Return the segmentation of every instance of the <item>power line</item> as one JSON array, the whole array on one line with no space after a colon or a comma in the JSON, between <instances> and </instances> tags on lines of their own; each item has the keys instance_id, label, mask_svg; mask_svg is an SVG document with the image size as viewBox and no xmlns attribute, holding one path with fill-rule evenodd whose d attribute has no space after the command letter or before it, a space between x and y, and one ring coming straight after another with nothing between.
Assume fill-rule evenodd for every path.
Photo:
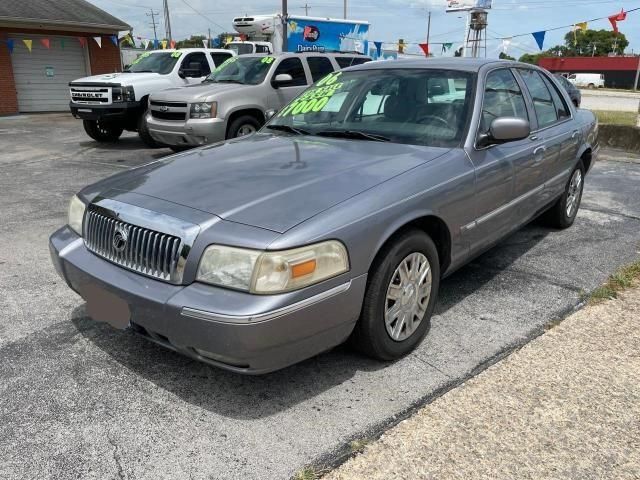
<instances>
[{"instance_id":1,"label":"power line","mask_svg":"<svg viewBox=\"0 0 640 480\"><path fill-rule=\"evenodd\" d=\"M225 27L222 26L211 19L201 12L196 9L192 6L185 0L180 0L197 14L204 18L216 26L223 32L226 30Z\"/></svg>"},{"instance_id":2,"label":"power line","mask_svg":"<svg viewBox=\"0 0 640 480\"><path fill-rule=\"evenodd\" d=\"M159 15L159 12L154 12L153 9L150 9L150 13L147 13L146 16L150 16L152 20L151 24L153 28L154 34L154 40L157 41L157 31L156 26L157 28L158 23L155 18L156 15Z\"/></svg>"}]
</instances>

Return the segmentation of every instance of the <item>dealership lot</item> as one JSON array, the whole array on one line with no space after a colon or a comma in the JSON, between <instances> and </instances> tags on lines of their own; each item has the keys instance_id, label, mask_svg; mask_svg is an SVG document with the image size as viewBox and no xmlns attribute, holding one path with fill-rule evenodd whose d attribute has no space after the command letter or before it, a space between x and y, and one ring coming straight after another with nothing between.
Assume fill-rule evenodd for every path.
<instances>
[{"instance_id":1,"label":"dealership lot","mask_svg":"<svg viewBox=\"0 0 640 480\"><path fill-rule=\"evenodd\" d=\"M85 184L171 153L168 149L146 150L136 135L127 133L117 145L98 145L85 136L81 124L66 114L0 118L0 238L4 247L0 255L0 478L287 478L307 464L336 452L350 440L369 437L433 396L463 381L482 367L543 331L545 325L562 317L619 266L635 258L640 250L640 164L602 161L587 179L583 208L574 227L561 233L532 224L443 282L431 334L413 355L389 365L370 361L341 348L269 376L253 378L223 372L165 350L131 334L115 331L86 317L82 300L65 286L50 266L47 236L65 221L68 198Z\"/></svg>"}]
</instances>

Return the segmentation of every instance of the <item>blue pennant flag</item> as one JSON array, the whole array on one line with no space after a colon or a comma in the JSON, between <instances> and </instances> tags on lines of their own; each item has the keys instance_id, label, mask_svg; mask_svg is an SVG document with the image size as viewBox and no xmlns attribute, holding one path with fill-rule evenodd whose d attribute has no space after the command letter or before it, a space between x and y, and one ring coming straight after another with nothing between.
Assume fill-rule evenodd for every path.
<instances>
[{"instance_id":1,"label":"blue pennant flag","mask_svg":"<svg viewBox=\"0 0 640 480\"><path fill-rule=\"evenodd\" d=\"M538 31L540 32L536 32L532 33L532 35L536 41L538 45L540 50L542 50L544 42L546 31Z\"/></svg>"},{"instance_id":2,"label":"blue pennant flag","mask_svg":"<svg viewBox=\"0 0 640 480\"><path fill-rule=\"evenodd\" d=\"M156 39L154 39L153 43L154 49L158 49L159 47L159 41Z\"/></svg>"},{"instance_id":3,"label":"blue pennant flag","mask_svg":"<svg viewBox=\"0 0 640 480\"><path fill-rule=\"evenodd\" d=\"M380 57L382 56L382 42L374 42L375 48L376 46L377 56Z\"/></svg>"},{"instance_id":4,"label":"blue pennant flag","mask_svg":"<svg viewBox=\"0 0 640 480\"><path fill-rule=\"evenodd\" d=\"M110 38L113 44L117 47L118 45L118 37L115 35L111 35Z\"/></svg>"},{"instance_id":5,"label":"blue pennant flag","mask_svg":"<svg viewBox=\"0 0 640 480\"><path fill-rule=\"evenodd\" d=\"M11 54L13 53L14 45L14 40L12 39L7 39L6 41L9 52Z\"/></svg>"}]
</instances>

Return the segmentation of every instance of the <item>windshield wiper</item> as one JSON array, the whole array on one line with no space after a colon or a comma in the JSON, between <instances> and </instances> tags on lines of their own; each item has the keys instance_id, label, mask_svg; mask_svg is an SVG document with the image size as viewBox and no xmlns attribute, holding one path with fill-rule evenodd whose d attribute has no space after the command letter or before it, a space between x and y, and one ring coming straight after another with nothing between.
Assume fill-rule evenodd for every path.
<instances>
[{"instance_id":1,"label":"windshield wiper","mask_svg":"<svg viewBox=\"0 0 640 480\"><path fill-rule=\"evenodd\" d=\"M308 131L300 128L294 127L287 125L267 125L266 128L271 130L280 131L291 133L297 135L308 135L311 133Z\"/></svg>"},{"instance_id":2,"label":"windshield wiper","mask_svg":"<svg viewBox=\"0 0 640 480\"><path fill-rule=\"evenodd\" d=\"M125 70L125 72L130 73L156 73L152 70L139 70L133 71L129 70Z\"/></svg>"},{"instance_id":3,"label":"windshield wiper","mask_svg":"<svg viewBox=\"0 0 640 480\"><path fill-rule=\"evenodd\" d=\"M348 130L325 130L314 133L315 135L320 136L340 138L356 139L376 141L381 142L389 142L392 140L389 138L381 135L363 132L364 131Z\"/></svg>"},{"instance_id":4,"label":"windshield wiper","mask_svg":"<svg viewBox=\"0 0 640 480\"><path fill-rule=\"evenodd\" d=\"M211 80L214 81L216 83L235 83L244 85L245 83L239 80L229 79L225 79L223 80Z\"/></svg>"}]
</instances>

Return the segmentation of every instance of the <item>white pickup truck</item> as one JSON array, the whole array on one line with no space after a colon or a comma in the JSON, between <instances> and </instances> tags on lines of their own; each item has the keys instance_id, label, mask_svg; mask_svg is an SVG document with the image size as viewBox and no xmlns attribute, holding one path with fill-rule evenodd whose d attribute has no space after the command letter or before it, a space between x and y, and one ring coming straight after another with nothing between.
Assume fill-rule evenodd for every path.
<instances>
[{"instance_id":1,"label":"white pickup truck","mask_svg":"<svg viewBox=\"0 0 640 480\"><path fill-rule=\"evenodd\" d=\"M170 49L145 52L122 72L87 77L75 80L69 84L70 90L70 110L74 117L83 120L84 129L89 136L98 142L115 142L124 130L137 131L141 139L149 146L154 147L160 145L150 136L146 122L146 114L149 95L168 88L192 85L200 83L218 66L231 57L236 55L234 51L222 49L187 48L178 50Z\"/></svg>"}]
</instances>

